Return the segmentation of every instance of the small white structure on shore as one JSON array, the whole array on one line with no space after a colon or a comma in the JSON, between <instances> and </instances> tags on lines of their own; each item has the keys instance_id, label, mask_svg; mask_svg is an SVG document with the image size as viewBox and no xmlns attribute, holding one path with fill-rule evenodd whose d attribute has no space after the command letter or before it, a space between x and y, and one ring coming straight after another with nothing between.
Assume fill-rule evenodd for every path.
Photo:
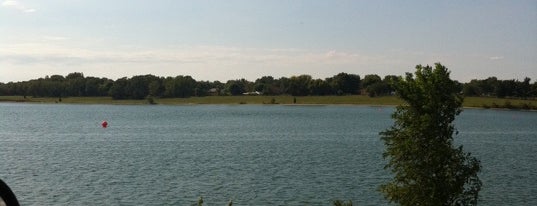
<instances>
[{"instance_id":1,"label":"small white structure on shore","mask_svg":"<svg viewBox=\"0 0 537 206\"><path fill-rule=\"evenodd\" d=\"M254 92L249 92L241 93L244 95L262 95L262 92L256 91Z\"/></svg>"}]
</instances>

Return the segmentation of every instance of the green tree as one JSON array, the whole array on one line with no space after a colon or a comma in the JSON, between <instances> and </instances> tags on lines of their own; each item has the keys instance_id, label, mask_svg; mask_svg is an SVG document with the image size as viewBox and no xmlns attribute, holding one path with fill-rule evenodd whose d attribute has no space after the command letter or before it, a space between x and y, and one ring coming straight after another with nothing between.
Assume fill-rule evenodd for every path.
<instances>
[{"instance_id":1,"label":"green tree","mask_svg":"<svg viewBox=\"0 0 537 206\"><path fill-rule=\"evenodd\" d=\"M498 87L498 79L495 77L489 77L486 79L481 81L480 88L482 90L483 94L487 96L491 96L495 94L495 88Z\"/></svg>"},{"instance_id":2,"label":"green tree","mask_svg":"<svg viewBox=\"0 0 537 206\"><path fill-rule=\"evenodd\" d=\"M530 83L531 79L527 77L525 77L524 81L520 82L518 82L517 89L517 95L523 99L527 99L530 95L531 97L531 85Z\"/></svg>"},{"instance_id":3,"label":"green tree","mask_svg":"<svg viewBox=\"0 0 537 206\"><path fill-rule=\"evenodd\" d=\"M99 96L99 86L103 80L93 77L87 77L86 80L85 84L85 88L84 92L86 95L87 96Z\"/></svg>"},{"instance_id":4,"label":"green tree","mask_svg":"<svg viewBox=\"0 0 537 206\"><path fill-rule=\"evenodd\" d=\"M434 69L429 66L424 67L420 65L416 66L415 77L409 73L395 85L396 93L406 103L398 106L392 116L395 120L394 125L385 131L380 133L382 139L385 143L386 149L383 156L389 161L385 167L395 173L392 181L379 187L381 191L389 201L404 205L476 205L481 184L477 174L481 168L479 160L464 152L461 146L455 148L453 144L454 122L456 115L460 114L461 110L462 98L459 94L459 89L455 82L450 79L448 69L437 62Z\"/></svg>"},{"instance_id":5,"label":"green tree","mask_svg":"<svg viewBox=\"0 0 537 206\"><path fill-rule=\"evenodd\" d=\"M367 89L368 86L378 83L382 82L381 77L375 74L368 74L367 76L366 74L361 82L361 84L362 88Z\"/></svg>"},{"instance_id":6,"label":"green tree","mask_svg":"<svg viewBox=\"0 0 537 206\"><path fill-rule=\"evenodd\" d=\"M510 97L514 96L516 89L516 85L517 85L514 79L510 80L504 80L498 81L497 86L495 89L495 92L498 98L501 98Z\"/></svg>"},{"instance_id":7,"label":"green tree","mask_svg":"<svg viewBox=\"0 0 537 206\"><path fill-rule=\"evenodd\" d=\"M109 95L110 88L111 88L114 83L114 81L109 79L103 78L102 77L102 82L98 87L99 96L105 96Z\"/></svg>"},{"instance_id":8,"label":"green tree","mask_svg":"<svg viewBox=\"0 0 537 206\"><path fill-rule=\"evenodd\" d=\"M380 81L382 82L377 82L367 86L366 91L368 95L368 96L373 97L388 94L390 89L389 85L387 83Z\"/></svg>"},{"instance_id":9,"label":"green tree","mask_svg":"<svg viewBox=\"0 0 537 206\"><path fill-rule=\"evenodd\" d=\"M534 97L537 97L537 81L535 81L531 86L530 91L530 95Z\"/></svg>"},{"instance_id":10,"label":"green tree","mask_svg":"<svg viewBox=\"0 0 537 206\"><path fill-rule=\"evenodd\" d=\"M314 95L328 95L332 93L332 89L330 85L325 81L321 79L316 79L311 82L311 94Z\"/></svg>"},{"instance_id":11,"label":"green tree","mask_svg":"<svg viewBox=\"0 0 537 206\"><path fill-rule=\"evenodd\" d=\"M111 95L113 99L126 99L128 96L126 90L128 83L127 77L123 77L123 78L118 79L114 82L110 88L109 93L110 97Z\"/></svg>"},{"instance_id":12,"label":"green tree","mask_svg":"<svg viewBox=\"0 0 537 206\"><path fill-rule=\"evenodd\" d=\"M305 96L310 94L311 92L310 87L311 89L310 85L312 81L312 77L309 75L302 75L298 76L292 76L289 80L289 84L288 91L291 95L296 96Z\"/></svg>"},{"instance_id":13,"label":"green tree","mask_svg":"<svg viewBox=\"0 0 537 206\"><path fill-rule=\"evenodd\" d=\"M290 79L286 77L282 77L278 79L277 79L274 84L277 85L277 93L280 94L289 94L288 90L289 90L290 83Z\"/></svg>"},{"instance_id":14,"label":"green tree","mask_svg":"<svg viewBox=\"0 0 537 206\"><path fill-rule=\"evenodd\" d=\"M265 95L277 95L278 93L278 85L274 85L277 81L271 76L263 76L255 81L254 84L254 90L257 91L261 92Z\"/></svg>"},{"instance_id":15,"label":"green tree","mask_svg":"<svg viewBox=\"0 0 537 206\"><path fill-rule=\"evenodd\" d=\"M395 92L395 89L393 87L397 82L398 80L399 82L399 77L395 75L386 75L383 80L384 83L388 85L388 92L390 93Z\"/></svg>"},{"instance_id":16,"label":"green tree","mask_svg":"<svg viewBox=\"0 0 537 206\"><path fill-rule=\"evenodd\" d=\"M237 95L241 95L246 92L246 90L244 86L241 82L240 80L229 80L225 85L226 93L230 93L229 94L234 96Z\"/></svg>"},{"instance_id":17,"label":"green tree","mask_svg":"<svg viewBox=\"0 0 537 206\"><path fill-rule=\"evenodd\" d=\"M161 80L159 79L155 79L150 82L148 86L149 95L153 96L154 97L160 96L163 90L162 87Z\"/></svg>"},{"instance_id":18,"label":"green tree","mask_svg":"<svg viewBox=\"0 0 537 206\"><path fill-rule=\"evenodd\" d=\"M232 95L241 95L246 92L251 91L254 89L254 85L253 83L248 81L245 79L239 79L237 80L228 80L225 86L226 93Z\"/></svg>"},{"instance_id":19,"label":"green tree","mask_svg":"<svg viewBox=\"0 0 537 206\"><path fill-rule=\"evenodd\" d=\"M468 83L466 83L463 87L463 94L466 96L480 96L483 94L480 81L475 79L473 79Z\"/></svg>"},{"instance_id":20,"label":"green tree","mask_svg":"<svg viewBox=\"0 0 537 206\"><path fill-rule=\"evenodd\" d=\"M343 73L339 73L331 78L326 79L331 85L333 89L338 93L336 94L360 94L360 86L361 82L360 77L359 75Z\"/></svg>"},{"instance_id":21,"label":"green tree","mask_svg":"<svg viewBox=\"0 0 537 206\"><path fill-rule=\"evenodd\" d=\"M212 83L208 81L198 81L196 84L194 91L194 95L197 96L207 96L210 89L214 88Z\"/></svg>"},{"instance_id":22,"label":"green tree","mask_svg":"<svg viewBox=\"0 0 537 206\"><path fill-rule=\"evenodd\" d=\"M61 97L64 92L64 80L63 76L59 75L53 75L49 78L45 78L44 83L45 88L46 92L44 95L47 96L57 97Z\"/></svg>"},{"instance_id":23,"label":"green tree","mask_svg":"<svg viewBox=\"0 0 537 206\"><path fill-rule=\"evenodd\" d=\"M127 84L126 91L128 96L133 99L143 99L149 94L149 90L148 87L149 83L147 80L147 76L136 75L129 79Z\"/></svg>"},{"instance_id":24,"label":"green tree","mask_svg":"<svg viewBox=\"0 0 537 206\"><path fill-rule=\"evenodd\" d=\"M172 98L176 96L175 87L175 79L172 77L166 77L163 82L164 92L163 94L165 98L166 97Z\"/></svg>"},{"instance_id":25,"label":"green tree","mask_svg":"<svg viewBox=\"0 0 537 206\"><path fill-rule=\"evenodd\" d=\"M175 93L178 97L182 98L186 98L194 95L195 91L196 84L196 80L194 79L190 76L184 76L180 75L175 78Z\"/></svg>"},{"instance_id":26,"label":"green tree","mask_svg":"<svg viewBox=\"0 0 537 206\"><path fill-rule=\"evenodd\" d=\"M85 96L85 90L86 84L85 79L83 73L75 72L67 75L65 78L67 82L66 88L66 92L68 96Z\"/></svg>"}]
</instances>

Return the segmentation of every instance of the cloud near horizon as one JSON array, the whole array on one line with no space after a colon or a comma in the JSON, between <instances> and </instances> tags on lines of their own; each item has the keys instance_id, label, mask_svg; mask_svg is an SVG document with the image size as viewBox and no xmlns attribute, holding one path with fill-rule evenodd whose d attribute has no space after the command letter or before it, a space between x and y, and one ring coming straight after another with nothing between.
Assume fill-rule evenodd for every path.
<instances>
[{"instance_id":1,"label":"cloud near horizon","mask_svg":"<svg viewBox=\"0 0 537 206\"><path fill-rule=\"evenodd\" d=\"M11 8L25 13L29 13L36 12L36 9L32 8L30 8L21 3L21 2L13 0L4 0L1 5L4 7Z\"/></svg>"},{"instance_id":2,"label":"cloud near horizon","mask_svg":"<svg viewBox=\"0 0 537 206\"><path fill-rule=\"evenodd\" d=\"M168 49L130 49L108 50L104 51L91 49L69 47L61 46L57 44L39 43L26 43L24 44L6 45L0 49L0 58L5 62L10 62L14 64L53 64L57 65L66 64L72 65L120 63L157 63L229 65L254 63L259 64L279 65L283 64L294 65L300 65L312 63L329 64L356 63L368 63L378 58L378 57L362 54L333 51L312 51L296 49L267 49L212 46L200 46L180 47Z\"/></svg>"},{"instance_id":3,"label":"cloud near horizon","mask_svg":"<svg viewBox=\"0 0 537 206\"><path fill-rule=\"evenodd\" d=\"M292 48L255 48L212 46L183 46L163 48L142 48L134 46L118 46L112 49L104 49L92 43L59 36L46 36L29 43L7 44L0 47L0 82L22 81L54 74L65 75L72 72L82 72L88 76L105 77L113 79L145 74L153 74L159 76L191 75L198 80L216 80L223 81L234 79L245 78L252 81L262 76L287 77L295 75L308 74L315 78L326 78L342 72L364 75L370 74L387 75L400 75L411 71L416 64L432 64L436 62L449 63L447 66L452 69L455 78L464 81L473 76L465 73L466 69L460 60L480 58L485 57L492 60L491 56L456 56L447 54L419 52L400 50L378 53L350 51L340 51L331 49L323 50L312 50ZM75 46L68 41L78 42ZM5 79L8 75L12 78Z\"/></svg>"},{"instance_id":4,"label":"cloud near horizon","mask_svg":"<svg viewBox=\"0 0 537 206\"><path fill-rule=\"evenodd\" d=\"M38 74L32 74L33 78L38 78L46 75L57 74L65 75L71 72L82 72L90 76L97 76L111 78L144 74L152 74L160 76L190 75L199 80L224 80L243 78L254 80L262 76L272 76L276 77L308 74L316 78L325 78L341 72L354 73L360 73L360 68L364 68L364 72L372 67L368 65L386 61L386 57L379 55L350 52L343 52L332 50L309 50L290 48L249 48L214 46L189 46L168 48L164 49L158 48L143 49L139 48L94 49L88 46L74 47L53 40L49 41L6 45L0 48L0 69L0 76L4 73L14 74L41 68ZM19 81L28 79L0 79L0 81Z\"/></svg>"},{"instance_id":5,"label":"cloud near horizon","mask_svg":"<svg viewBox=\"0 0 537 206\"><path fill-rule=\"evenodd\" d=\"M488 58L491 60L500 60L504 59L504 56L493 56Z\"/></svg>"}]
</instances>

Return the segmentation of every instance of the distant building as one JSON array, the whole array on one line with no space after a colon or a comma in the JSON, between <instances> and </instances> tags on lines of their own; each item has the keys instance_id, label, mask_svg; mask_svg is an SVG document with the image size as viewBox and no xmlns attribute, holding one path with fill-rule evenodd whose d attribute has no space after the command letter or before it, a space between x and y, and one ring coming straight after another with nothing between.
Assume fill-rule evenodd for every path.
<instances>
[{"instance_id":1,"label":"distant building","mask_svg":"<svg viewBox=\"0 0 537 206\"><path fill-rule=\"evenodd\" d=\"M262 95L262 92L254 91L256 92L246 92L242 94L244 95Z\"/></svg>"},{"instance_id":2,"label":"distant building","mask_svg":"<svg viewBox=\"0 0 537 206\"><path fill-rule=\"evenodd\" d=\"M213 96L218 96L220 92L218 88L212 88L207 91L208 93L208 95Z\"/></svg>"}]
</instances>

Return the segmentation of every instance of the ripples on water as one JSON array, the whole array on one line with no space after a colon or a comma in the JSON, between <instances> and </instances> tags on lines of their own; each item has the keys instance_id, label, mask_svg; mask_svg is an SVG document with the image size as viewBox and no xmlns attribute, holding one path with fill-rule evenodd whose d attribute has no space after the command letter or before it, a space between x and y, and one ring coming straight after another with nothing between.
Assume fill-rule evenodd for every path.
<instances>
[{"instance_id":1,"label":"ripples on water","mask_svg":"<svg viewBox=\"0 0 537 206\"><path fill-rule=\"evenodd\" d=\"M387 203L376 190L379 184L389 180L389 173L383 170L384 162L382 158L383 145L377 134L391 125L390 113L394 110L388 107L332 106L133 106L83 105L0 104L0 177L9 183L23 205L189 205L196 202L199 196L203 195L206 205L225 205L231 198L235 205L329 205L332 199L351 199L359 205L386 205ZM481 110L466 110L457 121L459 132L457 142L463 143L466 149L481 159L484 170L481 176L484 183L481 202L485 205L536 205L537 181L533 173L536 169L536 130L537 113ZM104 119L110 123L109 128L103 130L99 124Z\"/></svg>"}]
</instances>

